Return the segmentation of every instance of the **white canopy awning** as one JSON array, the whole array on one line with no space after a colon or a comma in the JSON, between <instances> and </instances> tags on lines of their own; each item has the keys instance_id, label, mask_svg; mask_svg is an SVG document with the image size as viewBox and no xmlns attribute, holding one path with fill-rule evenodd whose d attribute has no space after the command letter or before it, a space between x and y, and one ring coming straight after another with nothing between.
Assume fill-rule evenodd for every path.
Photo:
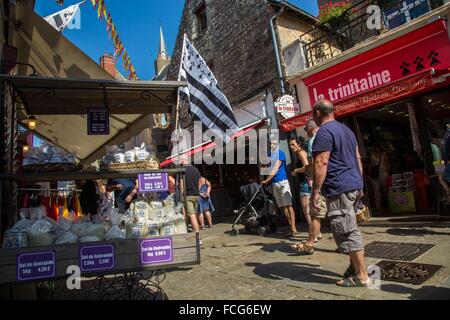
<instances>
[{"instance_id":1,"label":"white canopy awning","mask_svg":"<svg viewBox=\"0 0 450 320\"><path fill-rule=\"evenodd\" d=\"M104 147L123 143L147 128L153 128L154 124L153 114L169 112L170 106L177 89L183 83L171 82L117 81L75 45L49 25L45 20L20 2L16 2L16 23L20 28L14 32L13 44L18 50L16 76L2 76L1 80L5 80L15 88L18 101L24 105L17 116L23 124L29 116L33 115L38 119L37 135L76 155L83 164L88 164L102 156L108 150ZM87 136L86 108L99 106L106 107L110 110L110 134L106 136ZM35 70L38 76L31 76Z\"/></svg>"}]
</instances>

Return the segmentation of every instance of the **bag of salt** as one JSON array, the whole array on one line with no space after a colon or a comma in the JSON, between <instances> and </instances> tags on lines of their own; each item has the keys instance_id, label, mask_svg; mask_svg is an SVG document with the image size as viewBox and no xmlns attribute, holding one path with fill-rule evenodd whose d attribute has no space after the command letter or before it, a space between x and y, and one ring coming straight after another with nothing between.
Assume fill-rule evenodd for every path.
<instances>
[{"instance_id":1,"label":"bag of salt","mask_svg":"<svg viewBox=\"0 0 450 320\"><path fill-rule=\"evenodd\" d=\"M56 234L56 222L46 217L46 211L44 207L38 207L37 210L38 219L36 221L29 230L29 238L31 246L48 246L53 244L55 240Z\"/></svg>"},{"instance_id":2,"label":"bag of salt","mask_svg":"<svg viewBox=\"0 0 450 320\"><path fill-rule=\"evenodd\" d=\"M109 220L112 226L110 230L105 234L105 240L123 239L127 238L125 234L118 226L120 222L119 209L115 208L110 211Z\"/></svg>"},{"instance_id":3,"label":"bag of salt","mask_svg":"<svg viewBox=\"0 0 450 320\"><path fill-rule=\"evenodd\" d=\"M55 242L55 244L64 244L77 243L78 239L77 235L75 235L72 231L71 233L71 228L76 215L73 211L71 211L69 217L60 217L59 221L57 222L58 228L56 234L57 234L57 238Z\"/></svg>"}]
</instances>

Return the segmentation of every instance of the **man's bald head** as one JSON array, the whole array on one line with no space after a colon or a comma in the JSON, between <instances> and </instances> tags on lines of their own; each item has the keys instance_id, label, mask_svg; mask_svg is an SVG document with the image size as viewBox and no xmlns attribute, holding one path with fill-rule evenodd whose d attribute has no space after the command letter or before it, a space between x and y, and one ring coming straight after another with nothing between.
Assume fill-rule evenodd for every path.
<instances>
[{"instance_id":1,"label":"man's bald head","mask_svg":"<svg viewBox=\"0 0 450 320\"><path fill-rule=\"evenodd\" d=\"M316 123L320 125L324 122L328 120L334 120L334 107L333 103L328 100L324 99L321 99L314 104L313 109L313 118L316 122Z\"/></svg>"},{"instance_id":2,"label":"man's bald head","mask_svg":"<svg viewBox=\"0 0 450 320\"><path fill-rule=\"evenodd\" d=\"M313 110L316 110L323 114L329 115L334 113L334 107L332 103L328 100L323 99L318 101L314 104Z\"/></svg>"}]
</instances>

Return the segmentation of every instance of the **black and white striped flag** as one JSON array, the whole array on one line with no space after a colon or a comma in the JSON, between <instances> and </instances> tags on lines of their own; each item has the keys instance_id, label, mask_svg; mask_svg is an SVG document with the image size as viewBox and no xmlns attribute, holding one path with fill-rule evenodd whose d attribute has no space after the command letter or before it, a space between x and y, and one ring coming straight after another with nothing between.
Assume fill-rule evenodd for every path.
<instances>
[{"instance_id":1,"label":"black and white striped flag","mask_svg":"<svg viewBox=\"0 0 450 320\"><path fill-rule=\"evenodd\" d=\"M84 1L70 6L65 9L48 16L44 18L47 22L55 28L58 32L62 32L69 24L75 16L75 15L80 8L80 5L84 3Z\"/></svg>"},{"instance_id":2,"label":"black and white striped flag","mask_svg":"<svg viewBox=\"0 0 450 320\"><path fill-rule=\"evenodd\" d=\"M213 74L203 59L195 48L184 34L184 42L179 77L179 81L186 81L189 86L180 88L180 96L188 100L190 105L190 110L203 124L207 128L213 131L215 135L226 143L229 142L232 137L239 129L238 125L230 104Z\"/></svg>"}]
</instances>

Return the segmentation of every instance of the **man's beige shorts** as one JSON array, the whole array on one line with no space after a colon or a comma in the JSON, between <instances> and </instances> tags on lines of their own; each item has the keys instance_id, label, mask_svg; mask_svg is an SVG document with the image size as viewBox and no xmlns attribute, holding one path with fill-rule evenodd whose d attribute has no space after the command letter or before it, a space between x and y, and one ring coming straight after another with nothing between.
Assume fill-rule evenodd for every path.
<instances>
[{"instance_id":1,"label":"man's beige shorts","mask_svg":"<svg viewBox=\"0 0 450 320\"><path fill-rule=\"evenodd\" d=\"M326 218L328 209L327 208L327 201L325 197L321 195L318 202L318 206L320 207L320 210L317 210L311 206L310 209L310 216L314 218L322 220Z\"/></svg>"},{"instance_id":2,"label":"man's beige shorts","mask_svg":"<svg viewBox=\"0 0 450 320\"><path fill-rule=\"evenodd\" d=\"M197 211L199 196L187 196L186 199L186 210L187 216L196 215Z\"/></svg>"}]
</instances>

